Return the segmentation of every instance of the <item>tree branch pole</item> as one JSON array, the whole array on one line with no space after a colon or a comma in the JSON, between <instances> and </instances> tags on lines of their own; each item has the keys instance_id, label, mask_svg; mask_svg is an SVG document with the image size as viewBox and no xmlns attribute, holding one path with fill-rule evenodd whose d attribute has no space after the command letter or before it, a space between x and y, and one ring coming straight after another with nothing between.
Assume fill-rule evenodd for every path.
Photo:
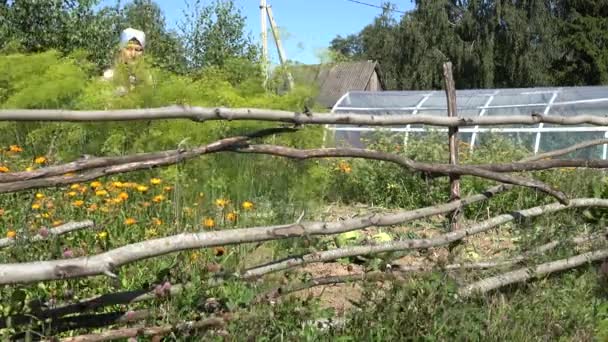
<instances>
[{"instance_id":1,"label":"tree branch pole","mask_svg":"<svg viewBox=\"0 0 608 342\"><path fill-rule=\"evenodd\" d=\"M55 280L104 274L110 276L114 276L111 270L126 264L145 259L185 250L252 242L256 242L314 235L328 235L361 229L372 226L389 226L417 219L449 212L461 206L487 199L510 188L508 185L502 185L487 190L485 193L472 196L458 201L425 208L388 214L373 214L337 222L297 222L292 224L195 233L187 233L144 241L120 247L97 255L70 259L10 264L0 264L0 284L28 283L47 280Z\"/></svg>"},{"instance_id":2,"label":"tree branch pole","mask_svg":"<svg viewBox=\"0 0 608 342\"><path fill-rule=\"evenodd\" d=\"M457 117L457 108L455 82L454 82L451 62L448 62L443 65L445 88L447 103L448 117ZM449 153L449 165L458 165L458 127L450 127L448 131ZM460 199L460 177L454 174L450 174L450 201L454 201ZM449 214L449 221L451 230L459 230L461 214L459 210L456 210Z\"/></svg>"},{"instance_id":3,"label":"tree branch pole","mask_svg":"<svg viewBox=\"0 0 608 342\"><path fill-rule=\"evenodd\" d=\"M512 213L500 215L473 225L465 229L454 231L428 239L410 239L369 246L354 246L329 250L288 258L245 270L242 275L243 278L251 278L311 263L323 262L335 260L340 258L408 250L417 249L424 249L447 245L472 235L487 231L495 227L522 217L535 217L540 215L553 213L567 209L587 207L608 207L608 199L583 198L570 200L569 205L555 203L512 212Z\"/></svg>"},{"instance_id":4,"label":"tree branch pole","mask_svg":"<svg viewBox=\"0 0 608 342\"><path fill-rule=\"evenodd\" d=\"M504 183L534 188L552 196L562 203L567 203L568 199L564 193L558 190L554 189L542 182L517 176L508 175L492 171L479 167L463 165L434 164L417 162L407 158L394 154L363 149L349 148L334 148L302 150L287 147L270 145L250 145L246 147L231 149L235 152L246 153L257 153L274 155L298 159L320 158L329 157L355 157L393 162L414 171L418 171L428 175L438 174L451 175L469 175L497 181ZM0 191L2 186L0 183Z\"/></svg>"},{"instance_id":5,"label":"tree branch pole","mask_svg":"<svg viewBox=\"0 0 608 342\"><path fill-rule=\"evenodd\" d=\"M89 220L84 221L76 222L69 222L53 228L48 229L48 236L42 236L39 234L27 239L14 239L4 238L0 239L0 249L8 247L16 244L23 243L28 243L42 241L47 240L53 237L65 234L83 229L92 227L95 225L93 221Z\"/></svg>"},{"instance_id":6,"label":"tree branch pole","mask_svg":"<svg viewBox=\"0 0 608 342\"><path fill-rule=\"evenodd\" d=\"M564 155L582 149L599 145L608 144L608 139L604 138L602 139L598 139L586 141L566 147L566 148L550 151L531 156L527 158L522 159L521 162L528 162L546 159Z\"/></svg>"},{"instance_id":7,"label":"tree branch pole","mask_svg":"<svg viewBox=\"0 0 608 342\"><path fill-rule=\"evenodd\" d=\"M135 328L123 328L105 331L97 334L93 334L83 335L61 339L62 342L95 342L110 341L120 339L125 339L130 337L147 336L163 336L173 332L186 332L195 330L206 329L220 328L224 327L226 323L224 319L216 317L195 321L191 321L173 325L155 326Z\"/></svg>"},{"instance_id":8,"label":"tree branch pole","mask_svg":"<svg viewBox=\"0 0 608 342\"><path fill-rule=\"evenodd\" d=\"M476 294L482 294L514 283L521 282L548 274L566 270L581 266L588 263L601 260L608 257L608 249L604 249L585 253L563 259L534 266L523 268L496 276L484 279L474 283L465 286L458 290L460 296L467 297Z\"/></svg>"},{"instance_id":9,"label":"tree branch pole","mask_svg":"<svg viewBox=\"0 0 608 342\"><path fill-rule=\"evenodd\" d=\"M34 121L97 122L145 120L188 119L198 122L217 120L235 121L240 120L251 120L288 123L295 124L315 124L324 125L329 124L352 125L383 126L418 124L449 127L463 127L509 125L517 124L532 125L540 123L563 125L578 125L587 124L601 126L608 126L608 117L593 115L561 116L547 116L536 113L529 115L466 117L455 117L424 115L374 115L358 113L305 113L276 110L247 108L208 108L183 105L175 105L166 107L157 108L97 111L52 110L6 109L0 110L0 121Z\"/></svg>"},{"instance_id":10,"label":"tree branch pole","mask_svg":"<svg viewBox=\"0 0 608 342\"><path fill-rule=\"evenodd\" d=\"M89 161L85 160L66 164L62 166L51 167L52 171L44 171L37 174L58 174L62 175L30 179L36 177L26 172L20 172L12 178L25 179L0 184L0 193L14 192L31 189L60 186L87 181L110 175L148 169L163 166L171 165L206 154L214 153L246 143L250 139L285 132L294 132L294 128L271 128L245 135L226 138L188 150L176 150L139 155L110 158L94 158ZM63 173L68 169L75 171L84 169L88 171L74 175L67 175ZM96 165L104 165L97 168Z\"/></svg>"}]
</instances>

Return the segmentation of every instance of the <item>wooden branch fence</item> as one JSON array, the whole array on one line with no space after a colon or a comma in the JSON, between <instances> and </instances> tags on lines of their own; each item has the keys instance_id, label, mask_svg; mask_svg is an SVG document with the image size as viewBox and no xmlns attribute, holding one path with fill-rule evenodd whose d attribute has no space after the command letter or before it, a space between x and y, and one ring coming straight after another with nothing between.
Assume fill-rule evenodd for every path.
<instances>
[{"instance_id":1,"label":"wooden branch fence","mask_svg":"<svg viewBox=\"0 0 608 342\"><path fill-rule=\"evenodd\" d=\"M31 171L0 174L0 194L39 188L58 187L118 174L177 164L212 153L226 153L261 154L296 159L327 158L360 158L392 162L411 172L418 172L427 178L446 176L451 178L451 202L414 210L385 214L374 213L337 222L310 222L301 220L283 225L252 227L229 230L186 233L134 243L112 249L100 254L67 259L0 264L0 285L11 285L101 275L117 278L118 268L131 263L180 251L228 245L320 235L330 235L377 226L391 226L436 215L453 215L453 231L432 238L402 240L367 246L352 246L286 258L250 268L230 277L250 281L268 274L312 263L335 260L339 258L388 252L430 248L450 244L521 218L534 217L577 208L608 208L608 199L594 198L570 198L560 190L533 178L513 173L569 167L604 169L608 167L608 160L551 159L583 148L607 143L608 139L593 140L510 163L470 165L459 165L454 157L457 127L543 123L563 125L586 124L608 126L608 117L584 115L566 117L531 114L527 116L490 116L463 118L457 116L391 115L304 113L258 109L203 108L184 106L173 106L163 108L105 111L32 110L0 110L0 121L64 121L87 122L144 120L188 119L201 123L212 120L251 120L295 124L295 127L275 127L245 135L229 137L196 148L171 150L116 157L93 157ZM450 127L450 160L446 164L415 161L396 154L357 148L330 148L304 149L259 143L254 140L277 134L287 134L298 130L298 125L320 125L330 124L379 126L419 124ZM527 187L554 197L556 202L507 213L467 226L458 223L456 214L469 205L490 199L515 187ZM607 250L601 249L540 265L519 269L463 286L458 293L464 297L487 292L508 284L525 281L534 277L579 266L608 257ZM213 319L184 325L155 327L137 330L121 329L109 332L105 336L125 337L141 335L156 335L176 331L223 326L224 320ZM500 183L482 193L461 198L457 181L461 176L475 176ZM0 239L0 248L9 248L16 243L32 243L94 226L92 221L69 223L53 231L52 236L36 236L27 240ZM67 306L62 310L35 312L32 316L44 319L51 317L56 319L75 312L74 308L93 310L104 307L103 300L81 306ZM442 269L506 267L516 265L530 256L522 255L509 260L494 260L475 265L453 264ZM135 296L120 297L126 303L155 298L145 291ZM432 269L433 267L414 265L410 268L400 265L401 272ZM68 339L74 341L106 340L99 335ZM315 285L341 282L340 278L330 278L311 283ZM16 316L10 321L17 324L29 322L31 317ZM557 242L538 247L544 251L554 248ZM452 112L456 111L456 98L448 96L453 103L449 107ZM177 294L187 284L174 286L171 292ZM10 320L0 318L0 328L8 326ZM358 276L348 280L364 280L376 277ZM298 290L308 285L298 285L286 292ZM594 240L604 239L595 235ZM105 298L117 298L107 294Z\"/></svg>"}]
</instances>

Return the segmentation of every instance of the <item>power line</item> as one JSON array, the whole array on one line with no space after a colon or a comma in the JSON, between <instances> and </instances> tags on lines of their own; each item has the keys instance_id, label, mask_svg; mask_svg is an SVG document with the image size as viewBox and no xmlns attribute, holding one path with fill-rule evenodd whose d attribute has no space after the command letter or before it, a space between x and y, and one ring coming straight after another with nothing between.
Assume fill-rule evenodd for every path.
<instances>
[{"instance_id":1,"label":"power line","mask_svg":"<svg viewBox=\"0 0 608 342\"><path fill-rule=\"evenodd\" d=\"M358 4L367 6L381 9L385 9L385 7L379 6L377 5L364 2L355 0L345 0L347 1ZM407 12L394 9L388 8L389 11L405 14Z\"/></svg>"}]
</instances>

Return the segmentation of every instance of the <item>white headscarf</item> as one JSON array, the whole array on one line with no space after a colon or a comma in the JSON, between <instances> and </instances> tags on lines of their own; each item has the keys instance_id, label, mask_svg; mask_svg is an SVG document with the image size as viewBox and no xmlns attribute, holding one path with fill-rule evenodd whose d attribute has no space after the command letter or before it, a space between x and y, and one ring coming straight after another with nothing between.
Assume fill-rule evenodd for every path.
<instances>
[{"instance_id":1,"label":"white headscarf","mask_svg":"<svg viewBox=\"0 0 608 342\"><path fill-rule=\"evenodd\" d=\"M140 43L142 47L145 47L145 33L142 31L131 28L127 28L121 32L120 39L120 46L122 47L126 46L129 41L133 39L135 39Z\"/></svg>"}]
</instances>

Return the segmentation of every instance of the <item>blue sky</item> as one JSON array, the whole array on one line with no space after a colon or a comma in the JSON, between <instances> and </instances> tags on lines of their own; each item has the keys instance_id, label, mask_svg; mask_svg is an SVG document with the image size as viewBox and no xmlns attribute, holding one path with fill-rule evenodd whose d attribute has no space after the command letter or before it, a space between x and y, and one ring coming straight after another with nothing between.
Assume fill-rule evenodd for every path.
<instances>
[{"instance_id":1,"label":"blue sky","mask_svg":"<svg viewBox=\"0 0 608 342\"><path fill-rule=\"evenodd\" d=\"M344 0L266 0L272 7L275 20L280 28L284 49L288 58L304 63L319 63L319 55L328 47L331 40L338 34L343 36L360 31L364 26L372 22L373 18L380 13L381 9L363 5ZM259 0L234 0L236 4L247 18L247 30L255 41L260 42L260 21ZM183 16L186 0L156 0L164 13L169 27L174 28ZM411 0L393 0L397 5L397 10L408 11L414 6ZM271 60L277 64L278 58L271 35L269 33L269 52ZM380 6L385 0L359 0L363 2ZM102 0L101 4L115 4L116 0Z\"/></svg>"}]
</instances>

